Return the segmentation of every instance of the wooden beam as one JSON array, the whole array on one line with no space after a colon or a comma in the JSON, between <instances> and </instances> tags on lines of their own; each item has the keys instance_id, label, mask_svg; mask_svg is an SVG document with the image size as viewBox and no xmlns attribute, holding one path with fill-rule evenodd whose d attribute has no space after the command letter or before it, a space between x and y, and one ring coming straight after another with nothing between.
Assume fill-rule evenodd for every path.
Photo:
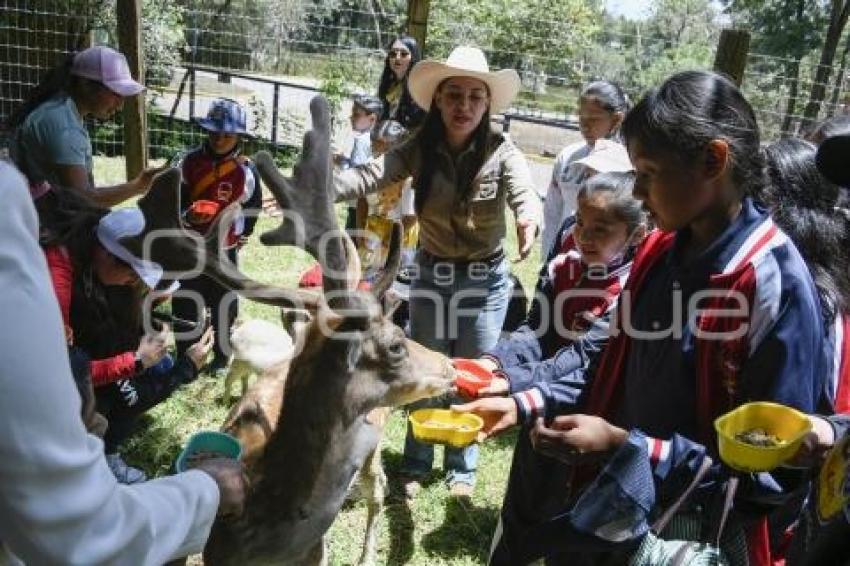
<instances>
[{"instance_id":1,"label":"wooden beam","mask_svg":"<svg viewBox=\"0 0 850 566\"><path fill-rule=\"evenodd\" d=\"M746 66L750 40L750 35L748 31L729 29L724 29L721 33L716 53L714 64L714 70L725 74L732 78L739 87L742 83Z\"/></svg>"},{"instance_id":2,"label":"wooden beam","mask_svg":"<svg viewBox=\"0 0 850 566\"><path fill-rule=\"evenodd\" d=\"M128 180L137 176L147 165L147 137L145 99L145 92L141 94L125 99L123 111L124 125L124 152L126 159L126 172ZM142 0L117 0L117 14L119 49L126 56L133 78L144 85L144 58L141 33L141 10Z\"/></svg>"},{"instance_id":3,"label":"wooden beam","mask_svg":"<svg viewBox=\"0 0 850 566\"><path fill-rule=\"evenodd\" d=\"M407 27L407 33L416 40L419 46L420 52L424 57L427 32L427 24L429 16L430 4L430 0L408 0Z\"/></svg>"}]
</instances>

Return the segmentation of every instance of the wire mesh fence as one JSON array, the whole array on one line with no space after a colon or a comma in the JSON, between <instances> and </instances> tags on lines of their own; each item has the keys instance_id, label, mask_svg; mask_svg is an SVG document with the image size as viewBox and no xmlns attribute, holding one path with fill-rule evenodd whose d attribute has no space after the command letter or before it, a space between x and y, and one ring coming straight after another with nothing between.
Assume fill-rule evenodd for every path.
<instances>
[{"instance_id":1,"label":"wire mesh fence","mask_svg":"<svg viewBox=\"0 0 850 566\"><path fill-rule=\"evenodd\" d=\"M820 103L818 114L812 119L807 119L804 114L813 86L817 84L816 73L820 66L812 57L797 60L750 52L748 56L746 73L743 85L743 91L754 107L762 130L762 137L767 141L786 136L808 134L820 120L850 112L850 100L845 62L839 61L829 68L829 81L821 84L826 92L824 100Z\"/></svg>"},{"instance_id":2,"label":"wire mesh fence","mask_svg":"<svg viewBox=\"0 0 850 566\"><path fill-rule=\"evenodd\" d=\"M143 39L147 72L148 138L151 157L168 158L201 142L203 134L192 121L204 115L215 97L234 98L248 109L248 127L255 146L275 148L284 160L293 153L309 123L308 101L319 89L328 96L337 112L335 144L340 151L348 144L347 103L351 91L376 93L387 44L405 27L407 0L354 0L327 2L316 0L144 0ZM578 139L576 109L582 85L599 78L618 82L633 100L676 70L711 67L717 38L712 31L686 41L653 33L627 33L594 25L579 26L550 14L535 14L523 26L522 35L497 19L476 22L463 2L432 3L425 57L444 58L456 44L473 44L483 48L493 68L515 68L522 78L522 90L510 111L495 118L525 151L550 155ZM4 122L42 75L68 53L92 43L116 46L115 0L0 0L0 121ZM799 130L817 67L816 62L790 60L750 52L743 89L758 113L766 141ZM99 155L123 155L123 129L118 119L90 124L94 149ZM848 105L846 71L839 61L832 70L820 117L844 113Z\"/></svg>"}]
</instances>

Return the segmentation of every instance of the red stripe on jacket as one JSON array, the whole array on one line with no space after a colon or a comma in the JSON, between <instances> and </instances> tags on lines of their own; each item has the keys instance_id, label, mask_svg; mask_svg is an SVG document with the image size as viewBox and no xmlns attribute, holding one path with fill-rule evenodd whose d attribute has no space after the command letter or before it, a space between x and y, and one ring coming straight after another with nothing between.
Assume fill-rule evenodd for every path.
<instances>
[{"instance_id":1,"label":"red stripe on jacket","mask_svg":"<svg viewBox=\"0 0 850 566\"><path fill-rule=\"evenodd\" d=\"M66 248L58 246L52 246L44 249L51 278L62 316L69 345L73 344L73 332L70 325L70 307L72 299L74 274L72 261ZM131 377L135 374L135 354L131 352L126 352L105 359L91 360L90 365L91 380L95 387L101 386Z\"/></svg>"}]
</instances>

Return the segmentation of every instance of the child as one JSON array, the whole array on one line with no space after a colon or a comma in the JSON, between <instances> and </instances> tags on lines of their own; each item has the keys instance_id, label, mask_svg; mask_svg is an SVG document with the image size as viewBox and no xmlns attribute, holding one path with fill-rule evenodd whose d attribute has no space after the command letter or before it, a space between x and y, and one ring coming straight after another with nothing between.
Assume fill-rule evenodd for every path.
<instances>
[{"instance_id":1,"label":"child","mask_svg":"<svg viewBox=\"0 0 850 566\"><path fill-rule=\"evenodd\" d=\"M262 195L259 175L251 161L240 153L240 136L246 135L246 112L243 106L231 99L221 98L212 102L206 118L197 123L209 134L203 145L188 154L182 162L181 208L187 225L201 234L206 234L216 217L230 204L238 201L246 213L238 215L227 235L225 245L228 259L236 265L238 251L247 241L252 232L262 205ZM176 295L173 300L173 312L176 317L195 322L203 326L203 307L210 307L212 316L211 322L217 337L214 349L214 357L208 369L212 373L222 373L228 364L229 352L227 346L231 327L238 314L238 304L235 296L217 282L203 274L181 282L184 293ZM183 353L195 337L176 335L177 353ZM203 304L199 304L184 292L196 292L203 300Z\"/></svg>"},{"instance_id":2,"label":"child","mask_svg":"<svg viewBox=\"0 0 850 566\"><path fill-rule=\"evenodd\" d=\"M502 340L478 362L496 375L484 395L502 395L510 392L510 397L483 398L455 409L474 412L489 420L498 420L501 424L489 430L487 434L495 434L514 424L531 425L536 416L548 413L545 403L573 403L580 390L561 378L590 363L608 340L608 320L630 270L635 251L646 235L646 219L640 203L632 195L634 176L630 173L601 173L584 182L578 192L576 215L567 219L557 239L558 245L542 270L535 300L528 318L522 327ZM568 466L533 452L527 429L519 436L500 518L500 534L494 542L493 559L511 562L510 549L526 529L551 517L563 506L568 495Z\"/></svg>"},{"instance_id":3,"label":"child","mask_svg":"<svg viewBox=\"0 0 850 566\"><path fill-rule=\"evenodd\" d=\"M587 415L570 415L576 404L546 405L547 424L538 419L533 434L539 451L581 464L573 484L576 490L596 473L592 462L605 461L616 451L619 466L607 468L618 490L614 516L627 519L640 509L649 509L685 488L708 453L718 461L713 419L748 400L774 401L811 413L821 400L830 348L824 345L823 328L816 290L800 254L764 211L745 195L759 193L764 183L758 128L753 110L732 82L714 73L695 71L676 74L646 96L624 120L623 133L637 173L635 191L661 230L649 236L637 255L617 312L611 340L591 372L576 370L571 381L586 390L580 400ZM745 553L749 564L771 564L766 514L806 487L802 477L784 470L781 478L770 474L744 475L722 545L727 553ZM715 465L692 498L685 512L710 529L709 502L720 494L724 471ZM527 535L523 558L563 552L559 558L599 562L602 557L572 552L568 538ZM570 520L569 513L553 521Z\"/></svg>"},{"instance_id":4,"label":"child","mask_svg":"<svg viewBox=\"0 0 850 566\"><path fill-rule=\"evenodd\" d=\"M618 85L605 81L597 81L588 85L582 92L579 99L579 118L581 133L585 141L570 145L563 149L556 158L553 168L552 178L544 203L544 224L541 244L542 254L546 257L552 249L555 235L565 219L575 211L577 191L588 170L575 162L585 157L592 151L598 141L611 137L617 130L629 106L628 99Z\"/></svg>"},{"instance_id":5,"label":"child","mask_svg":"<svg viewBox=\"0 0 850 566\"><path fill-rule=\"evenodd\" d=\"M418 229L414 207L414 195L408 178L378 192L359 199L368 205L363 229L369 236L360 239L360 251L363 270L363 279L371 283L377 278L386 262L389 243L394 222L401 221L404 228L402 247L401 269L405 269L412 264L418 238ZM396 121L385 121L376 129L372 131L373 153L375 157L382 155L389 147L401 140L406 130Z\"/></svg>"},{"instance_id":6,"label":"child","mask_svg":"<svg viewBox=\"0 0 850 566\"><path fill-rule=\"evenodd\" d=\"M368 95L356 95L353 99L350 121L353 132L353 143L349 158L339 154L336 159L337 163L342 169L346 169L364 164L372 159L371 134L383 110L383 103L376 97ZM362 210L366 203L361 204L359 199L354 202L355 206L349 204L345 230L362 229L365 222L365 215L358 216L358 208Z\"/></svg>"},{"instance_id":7,"label":"child","mask_svg":"<svg viewBox=\"0 0 850 566\"><path fill-rule=\"evenodd\" d=\"M93 206L83 197L71 191L51 191L39 200L40 239L63 320L72 369L84 399L91 393L95 395L97 411L109 420L104 437L105 460L120 483L138 483L146 479L143 472L126 464L118 451L121 444L133 431L139 415L168 398L180 385L193 381L212 346L212 334L208 333L182 355L173 360L166 352L167 331L145 335L142 326L142 301L139 290L162 288L162 266L133 256L121 243L122 238L137 234L145 224L139 209L125 208L110 212Z\"/></svg>"},{"instance_id":8,"label":"child","mask_svg":"<svg viewBox=\"0 0 850 566\"><path fill-rule=\"evenodd\" d=\"M850 237L850 220L834 211L840 197L838 186L830 182L818 172L815 161L816 147L800 139L788 138L775 143L766 149L768 164L767 169L771 182L758 197L768 206L775 221L794 241L806 261L818 292L827 339L834 345L837 357L849 348L850 341L850 255L846 243ZM838 357L831 361L832 370L828 374L826 395L835 412L850 412L850 364Z\"/></svg>"},{"instance_id":9,"label":"child","mask_svg":"<svg viewBox=\"0 0 850 566\"><path fill-rule=\"evenodd\" d=\"M825 327L824 332L834 352L826 385L826 396L832 409L837 413L850 413L850 340L850 256L845 243L850 237L850 222L834 210L839 199L839 188L820 174L816 167L816 148L811 143L789 137L767 147L768 173L772 182L759 197L770 207L777 224L785 230L799 248L808 265L818 291ZM793 550L793 563L819 564L834 559L837 540L835 532L848 532L847 523L834 517L836 511L827 500L835 495L831 486L815 482L815 496L811 497L797 528ZM830 435L818 434L820 445L831 445L850 424L846 416L831 419L834 428L821 426L823 420L812 416L813 428L817 433L824 430ZM841 457L840 447L833 460L844 462L843 470L835 463L827 464L822 475L826 478L848 473L847 456ZM774 523L785 519L779 526L783 527L794 520L781 516L772 518ZM830 151L832 145L827 143L826 151ZM842 153L840 159L845 160L847 155Z\"/></svg>"}]
</instances>

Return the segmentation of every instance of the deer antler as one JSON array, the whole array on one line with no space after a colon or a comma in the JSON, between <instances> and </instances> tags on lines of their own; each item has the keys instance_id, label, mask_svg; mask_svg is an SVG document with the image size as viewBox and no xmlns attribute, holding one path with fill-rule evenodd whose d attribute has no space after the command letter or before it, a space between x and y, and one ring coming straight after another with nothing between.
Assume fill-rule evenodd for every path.
<instances>
[{"instance_id":1,"label":"deer antler","mask_svg":"<svg viewBox=\"0 0 850 566\"><path fill-rule=\"evenodd\" d=\"M331 184L330 133L330 113L327 101L320 95L312 99L310 106L313 128L305 134L302 154L294 169L293 177L287 178L282 175L267 152L260 152L254 157L260 176L283 209L295 214L285 212L280 226L261 235L261 241L266 245L301 245L320 262L323 274L323 287L326 294L344 291L351 288L350 280L360 278L359 266L346 250L352 248L346 240L349 236L339 230L334 205L334 197Z\"/></svg>"},{"instance_id":2,"label":"deer antler","mask_svg":"<svg viewBox=\"0 0 850 566\"><path fill-rule=\"evenodd\" d=\"M136 236L122 238L121 242L129 251L138 257L145 257L160 264L170 277L176 279L201 267L202 271L228 288L236 291L256 301L277 306L283 305L299 308L317 308L317 297L294 290L280 288L260 283L243 274L221 252L221 242L240 205L234 204L227 208L215 221L205 238L184 228L180 216L179 196L181 175L179 170L172 168L161 173L155 178L149 191L137 204L145 219L144 231Z\"/></svg>"},{"instance_id":3,"label":"deer antler","mask_svg":"<svg viewBox=\"0 0 850 566\"><path fill-rule=\"evenodd\" d=\"M372 291L378 299L380 301L395 279L399 269L401 261L401 243L403 232L403 225L399 222L394 222L393 228L389 245L387 257L382 274L372 287Z\"/></svg>"}]
</instances>

